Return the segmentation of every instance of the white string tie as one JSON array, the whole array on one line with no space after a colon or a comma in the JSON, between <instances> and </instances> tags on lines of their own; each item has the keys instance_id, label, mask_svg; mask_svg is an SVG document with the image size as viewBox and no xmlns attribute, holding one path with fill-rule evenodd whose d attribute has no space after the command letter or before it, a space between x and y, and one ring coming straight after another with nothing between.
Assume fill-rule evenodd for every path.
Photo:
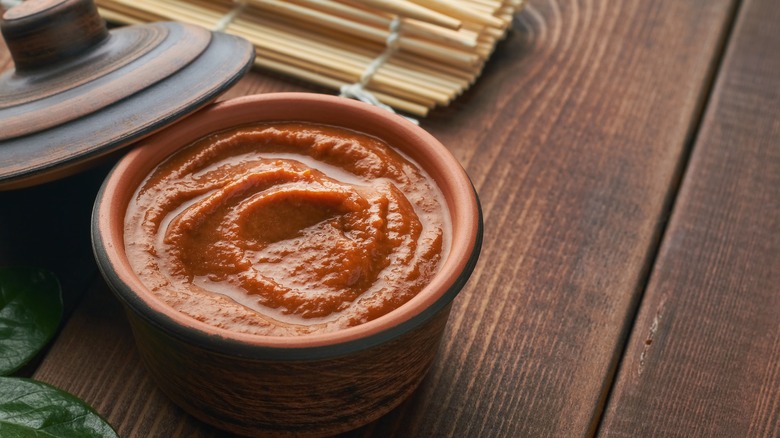
<instances>
[{"instance_id":1,"label":"white string tie","mask_svg":"<svg viewBox=\"0 0 780 438\"><path fill-rule=\"evenodd\" d=\"M225 30L233 21L238 15L242 13L247 6L246 0L234 0L235 7L226 14L217 22L212 30L216 32L221 32Z\"/></svg>"},{"instance_id":2,"label":"white string tie","mask_svg":"<svg viewBox=\"0 0 780 438\"><path fill-rule=\"evenodd\" d=\"M383 103L372 93L365 88L376 73L398 50L400 46L400 35L402 20L397 15L391 22L389 26L390 33L386 39L385 46L385 50L370 63L368 65L361 75L358 82L344 85L340 88L340 96L355 99L382 108L391 112L395 113L393 108ZM419 124L418 120L408 117L404 117L416 124Z\"/></svg>"}]
</instances>

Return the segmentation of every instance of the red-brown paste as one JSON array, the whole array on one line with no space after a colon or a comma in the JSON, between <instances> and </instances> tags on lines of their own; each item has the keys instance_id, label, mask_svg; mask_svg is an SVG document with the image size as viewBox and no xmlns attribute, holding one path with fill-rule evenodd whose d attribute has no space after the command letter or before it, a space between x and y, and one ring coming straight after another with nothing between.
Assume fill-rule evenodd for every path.
<instances>
[{"instance_id":1,"label":"red-brown paste","mask_svg":"<svg viewBox=\"0 0 780 438\"><path fill-rule=\"evenodd\" d=\"M140 186L128 208L125 224L125 248L130 262L142 280L157 296L179 311L212 325L241 332L271 335L295 335L336 330L373 320L401 306L417 294L434 276L449 245L449 229L445 203L433 180L409 159L377 138L340 128L302 123L282 123L247 126L213 134L174 154L155 169Z\"/></svg>"}]
</instances>

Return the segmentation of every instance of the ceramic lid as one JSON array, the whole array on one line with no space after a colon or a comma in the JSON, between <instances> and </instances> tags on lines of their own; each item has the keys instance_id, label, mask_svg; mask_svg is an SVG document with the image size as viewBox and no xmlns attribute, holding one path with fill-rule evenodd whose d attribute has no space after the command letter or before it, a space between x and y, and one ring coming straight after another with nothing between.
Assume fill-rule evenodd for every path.
<instances>
[{"instance_id":1,"label":"ceramic lid","mask_svg":"<svg viewBox=\"0 0 780 438\"><path fill-rule=\"evenodd\" d=\"M16 68L0 75L0 190L20 188L53 180L76 172L93 161L132 143L194 112L213 100L239 80L250 67L254 58L254 51L250 43L240 38L181 23L168 22L124 27L108 31L92 0L29 0L6 11L0 21L0 27Z\"/></svg>"}]
</instances>

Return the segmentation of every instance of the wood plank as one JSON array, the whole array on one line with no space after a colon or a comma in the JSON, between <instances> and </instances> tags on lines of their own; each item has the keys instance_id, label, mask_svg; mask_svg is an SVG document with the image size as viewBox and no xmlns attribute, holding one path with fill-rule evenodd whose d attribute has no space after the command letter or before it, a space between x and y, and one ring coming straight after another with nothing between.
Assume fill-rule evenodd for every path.
<instances>
[{"instance_id":1,"label":"wood plank","mask_svg":"<svg viewBox=\"0 0 780 438\"><path fill-rule=\"evenodd\" d=\"M351 436L582 436L593 432L647 272L685 148L699 114L713 65L732 9L733 0L679 2L671 0L618 2L608 5L598 1L562 2L536 0L515 20L513 33L503 42L479 82L449 108L433 113L422 125L442 140L466 166L483 200L486 233L483 254L473 278L456 302L439 359L419 390L405 405ZM148 382L127 335L109 336L105 333L124 333L124 319L112 316L99 322L90 317L104 308L94 302L107 292L102 288L76 314L34 376L68 390L95 405L124 436L211 436L209 431L168 405ZM302 87L252 73L230 95Z\"/></svg>"},{"instance_id":2,"label":"wood plank","mask_svg":"<svg viewBox=\"0 0 780 438\"><path fill-rule=\"evenodd\" d=\"M780 146L780 56L780 10L774 0L748 0L742 5L717 82L665 237L601 428L601 435L633 437L639 435L700 437L723 436L780 436Z\"/></svg>"},{"instance_id":3,"label":"wood plank","mask_svg":"<svg viewBox=\"0 0 780 438\"><path fill-rule=\"evenodd\" d=\"M649 255L655 248L659 221L664 220L664 207L684 146L691 135L691 121L697 117L711 61L722 43L722 31L734 5L728 2L581 2L532 1L515 22L515 33L506 41L475 88L449 108L433 115L424 125L445 142L465 164L480 193L486 217L486 233L481 262L466 291L456 302L440 360L419 392L407 405L353 436L580 436L592 433L632 311L636 293L645 280Z\"/></svg>"}]
</instances>

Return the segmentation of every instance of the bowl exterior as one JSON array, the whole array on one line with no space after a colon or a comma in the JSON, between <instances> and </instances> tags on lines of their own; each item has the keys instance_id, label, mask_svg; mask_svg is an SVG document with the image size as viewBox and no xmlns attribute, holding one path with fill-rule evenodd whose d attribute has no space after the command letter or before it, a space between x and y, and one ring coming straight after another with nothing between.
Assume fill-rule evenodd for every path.
<instances>
[{"instance_id":1,"label":"bowl exterior","mask_svg":"<svg viewBox=\"0 0 780 438\"><path fill-rule=\"evenodd\" d=\"M204 422L239 435L264 437L273 436L317 437L330 436L357 428L379 418L397 406L416 389L432 364L445 328L450 309L448 305L419 327L389 342L345 356L317 360L287 361L260 360L219 355L171 336L129 311L128 316L142 359L158 387L175 403L190 414Z\"/></svg>"}]
</instances>

